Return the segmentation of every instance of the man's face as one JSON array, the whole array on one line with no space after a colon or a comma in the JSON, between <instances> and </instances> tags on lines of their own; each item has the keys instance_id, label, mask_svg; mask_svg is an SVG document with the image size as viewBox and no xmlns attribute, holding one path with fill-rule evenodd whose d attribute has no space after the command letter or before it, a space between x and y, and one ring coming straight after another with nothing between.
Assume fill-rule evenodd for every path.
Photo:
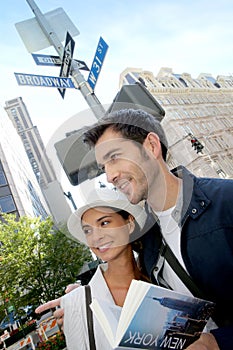
<instances>
[{"instance_id":1,"label":"man's face","mask_svg":"<svg viewBox=\"0 0 233 350\"><path fill-rule=\"evenodd\" d=\"M145 149L140 144L140 148L136 142L122 137L121 132L116 132L109 128L103 134L99 139L95 146L96 160L100 167L104 167L107 177L107 181L111 183L127 196L131 203L135 204L147 198L149 186L154 174L153 169L154 165L153 165L151 157L147 155Z\"/></svg>"}]
</instances>

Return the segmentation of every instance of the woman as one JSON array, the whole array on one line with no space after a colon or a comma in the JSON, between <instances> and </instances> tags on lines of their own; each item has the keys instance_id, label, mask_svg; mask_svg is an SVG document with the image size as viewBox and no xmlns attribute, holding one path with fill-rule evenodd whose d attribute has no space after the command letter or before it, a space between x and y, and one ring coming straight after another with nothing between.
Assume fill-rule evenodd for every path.
<instances>
[{"instance_id":1,"label":"woman","mask_svg":"<svg viewBox=\"0 0 233 350\"><path fill-rule=\"evenodd\" d=\"M106 263L99 265L89 284L91 288L92 298L102 299L107 303L117 308L122 307L132 279L146 279L141 272L135 260L134 253L132 249L131 242L139 235L144 225L146 218L146 214L143 208L139 205L131 205L123 195L113 190L105 189L96 190L88 204L83 206L73 213L68 221L68 229L75 238L89 246L94 254L100 259ZM79 350L89 349L89 344L86 315L84 287L80 287L61 298L61 307L64 308L64 331L66 338L67 346L69 350ZM111 348L100 326L94 316L94 330L96 346L97 350L109 350Z\"/></svg>"}]
</instances>

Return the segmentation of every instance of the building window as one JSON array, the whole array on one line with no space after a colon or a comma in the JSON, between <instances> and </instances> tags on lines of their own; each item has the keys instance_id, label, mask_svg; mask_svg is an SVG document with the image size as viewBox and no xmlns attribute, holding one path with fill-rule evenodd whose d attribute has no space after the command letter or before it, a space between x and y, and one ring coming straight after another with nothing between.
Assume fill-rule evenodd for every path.
<instances>
[{"instance_id":1,"label":"building window","mask_svg":"<svg viewBox=\"0 0 233 350\"><path fill-rule=\"evenodd\" d=\"M1 169L0 172L0 186L7 185L7 183L5 175L3 171Z\"/></svg>"},{"instance_id":2,"label":"building window","mask_svg":"<svg viewBox=\"0 0 233 350\"><path fill-rule=\"evenodd\" d=\"M10 194L9 196L1 197L0 200L0 212L8 213L11 212L15 211L16 209L13 199L13 198Z\"/></svg>"}]
</instances>

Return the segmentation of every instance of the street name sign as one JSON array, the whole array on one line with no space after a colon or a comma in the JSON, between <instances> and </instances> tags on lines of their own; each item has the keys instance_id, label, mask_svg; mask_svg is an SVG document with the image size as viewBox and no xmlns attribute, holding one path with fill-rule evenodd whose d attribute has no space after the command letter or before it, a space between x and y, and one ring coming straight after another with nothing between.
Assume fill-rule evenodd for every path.
<instances>
[{"instance_id":1,"label":"street name sign","mask_svg":"<svg viewBox=\"0 0 233 350\"><path fill-rule=\"evenodd\" d=\"M34 60L37 65L48 66L61 66L62 61L61 60L59 56L50 55L38 54L32 54L32 56Z\"/></svg>"},{"instance_id":2,"label":"street name sign","mask_svg":"<svg viewBox=\"0 0 233 350\"><path fill-rule=\"evenodd\" d=\"M48 66L61 66L62 62L62 61L59 56L52 55L36 54L32 54L32 56L34 60L37 65ZM79 69L89 71L89 69L85 62L80 60L75 59L76 63L77 61L78 67Z\"/></svg>"},{"instance_id":3,"label":"street name sign","mask_svg":"<svg viewBox=\"0 0 233 350\"><path fill-rule=\"evenodd\" d=\"M95 55L93 61L92 65L87 81L94 92L94 90L95 86L101 70L108 48L108 46L106 42L104 41L102 37L100 37L97 47Z\"/></svg>"},{"instance_id":4,"label":"street name sign","mask_svg":"<svg viewBox=\"0 0 233 350\"><path fill-rule=\"evenodd\" d=\"M67 32L65 45L64 49L62 62L59 76L62 77L69 77L73 55L74 50L75 42L69 33L70 32ZM62 89L58 88L59 93L61 94L62 98L64 98L65 93L65 89Z\"/></svg>"},{"instance_id":5,"label":"street name sign","mask_svg":"<svg viewBox=\"0 0 233 350\"><path fill-rule=\"evenodd\" d=\"M63 89L70 88L75 88L75 87L71 79L72 78L62 77L46 76L29 74L21 73L14 73L17 81L18 85L31 86L50 87Z\"/></svg>"}]
</instances>

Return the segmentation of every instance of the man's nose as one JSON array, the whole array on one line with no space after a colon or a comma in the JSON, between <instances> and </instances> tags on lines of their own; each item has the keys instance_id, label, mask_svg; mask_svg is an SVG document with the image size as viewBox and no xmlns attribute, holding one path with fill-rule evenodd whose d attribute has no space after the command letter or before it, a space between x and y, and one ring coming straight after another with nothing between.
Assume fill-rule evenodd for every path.
<instances>
[{"instance_id":1,"label":"man's nose","mask_svg":"<svg viewBox=\"0 0 233 350\"><path fill-rule=\"evenodd\" d=\"M108 182L114 184L115 184L115 183L119 176L120 171L116 168L117 167L111 164L107 163L106 165L105 163L105 171L107 179Z\"/></svg>"}]
</instances>

